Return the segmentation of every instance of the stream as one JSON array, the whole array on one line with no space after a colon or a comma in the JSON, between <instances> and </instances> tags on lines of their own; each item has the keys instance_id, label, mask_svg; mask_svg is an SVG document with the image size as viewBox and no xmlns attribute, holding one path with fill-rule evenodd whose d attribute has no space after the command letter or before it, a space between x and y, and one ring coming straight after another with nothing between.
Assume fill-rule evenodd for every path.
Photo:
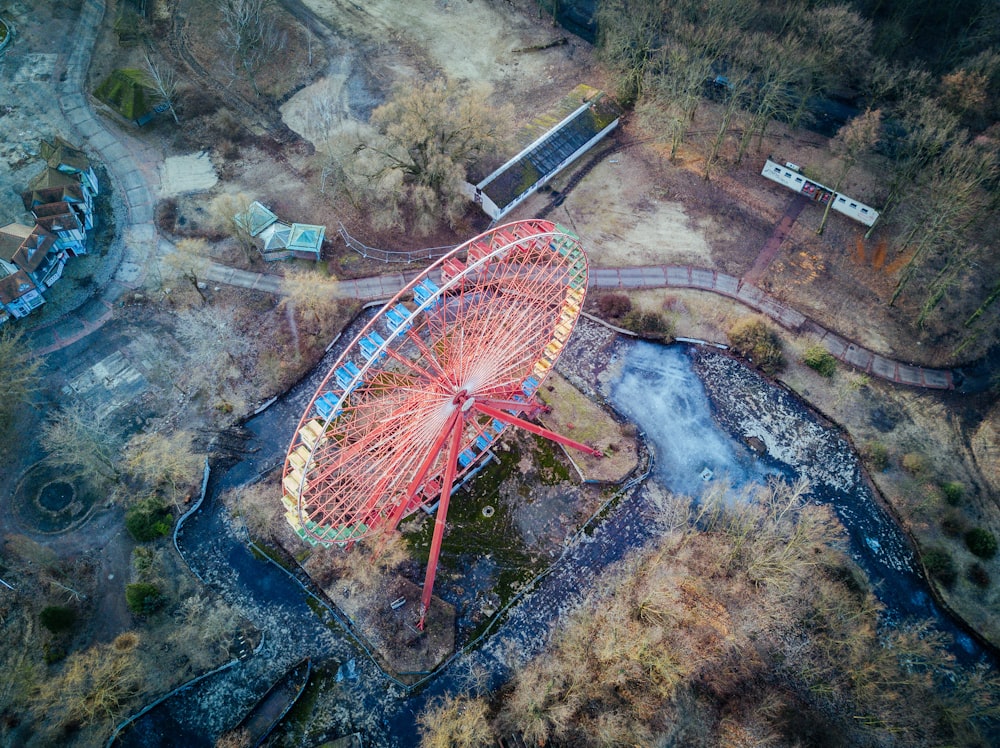
<instances>
[{"instance_id":1,"label":"stream","mask_svg":"<svg viewBox=\"0 0 1000 748\"><path fill-rule=\"evenodd\" d=\"M169 746L182 736L185 746L211 746L282 673L308 654L315 662L356 663L356 675L338 685L336 704L327 707L331 738L357 731L364 734L366 745L416 746L415 716L429 700L447 692L483 692L500 686L518 665L542 649L560 617L582 600L594 575L652 537L655 531L652 481L678 493L698 497L708 481L725 480L736 489L777 475L786 479L809 478L813 500L830 504L847 529L846 550L867 575L884 607L885 624L929 618L954 641L953 653L967 665L987 656L933 601L905 538L870 489L856 456L836 430L821 422L804 404L727 356L700 347L664 346L621 338L583 319L557 367L583 391L601 396L636 424L656 457L649 479L625 494L591 534L579 533L549 572L508 613L492 635L472 651L460 654L413 694L385 675L346 632L315 612L303 589L278 567L252 555L243 529L229 518L217 495L252 480L280 464L297 421L326 371L368 317L357 319L311 374L272 405L248 421L247 457L227 470L213 473L203 507L186 521L178 540L182 555L195 573L244 613L263 634L262 649L255 657L186 689L143 716L119 740L123 746ZM746 445L752 436L767 450L761 457Z\"/></svg>"}]
</instances>

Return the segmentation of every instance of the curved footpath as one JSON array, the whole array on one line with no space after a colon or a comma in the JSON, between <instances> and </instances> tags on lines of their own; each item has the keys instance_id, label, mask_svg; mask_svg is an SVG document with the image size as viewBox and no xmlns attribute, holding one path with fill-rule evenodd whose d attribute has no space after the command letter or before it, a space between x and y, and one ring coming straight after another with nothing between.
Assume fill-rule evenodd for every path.
<instances>
[{"instance_id":1,"label":"curved footpath","mask_svg":"<svg viewBox=\"0 0 1000 748\"><path fill-rule=\"evenodd\" d=\"M124 242L124 252L110 282L94 298L54 321L30 331L35 350L42 355L60 349L96 331L112 317L112 309L126 291L140 286L160 241L154 219L155 197L135 155L97 119L83 90L90 57L105 10L106 0L83 0L74 47L67 62L64 78L57 86L61 109L73 129L99 156L121 195L127 216L119 241ZM936 389L953 389L955 385L952 371L927 368L892 360L830 331L745 280L709 269L686 266L662 265L641 267L592 268L589 286L604 289L689 288L715 293L733 299L773 319L776 323L794 332L813 334L840 361L872 375L899 384ZM362 300L389 299L421 271L415 271L340 282L344 295ZM274 293L280 292L280 279L273 275L236 269L214 263L205 275L211 281Z\"/></svg>"},{"instance_id":2,"label":"curved footpath","mask_svg":"<svg viewBox=\"0 0 1000 748\"><path fill-rule=\"evenodd\" d=\"M109 283L103 286L95 296L53 322L38 326L28 333L37 352L44 355L75 342L101 328L112 316L113 307L126 292L140 286L145 276L150 259L155 256L158 238L154 219L155 197L139 165L139 158L126 146L95 116L84 88L91 55L106 8L106 0L83 0L63 79L55 85L55 92L66 120L78 136L75 141L86 141L86 149L96 154L110 176L124 204L126 219L116 240L123 243L124 250Z\"/></svg>"}]
</instances>

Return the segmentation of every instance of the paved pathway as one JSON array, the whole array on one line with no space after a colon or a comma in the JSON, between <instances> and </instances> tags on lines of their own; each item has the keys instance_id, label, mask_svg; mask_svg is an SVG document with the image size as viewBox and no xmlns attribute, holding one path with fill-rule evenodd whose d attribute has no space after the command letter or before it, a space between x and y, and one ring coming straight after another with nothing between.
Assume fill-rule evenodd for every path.
<instances>
[{"instance_id":1,"label":"paved pathway","mask_svg":"<svg viewBox=\"0 0 1000 748\"><path fill-rule=\"evenodd\" d=\"M124 203L127 219L117 240L124 242L124 251L111 279L96 296L54 322L34 328L29 333L36 351L43 354L62 348L92 333L111 319L113 307L126 292L141 285L157 246L157 232L154 220L155 197L148 185L148 178L139 167L142 161L95 116L87 96L83 91L91 54L98 31L105 12L106 0L84 0L73 40L74 46L68 57L64 79L55 86L62 111L78 137L74 140L91 153L105 167Z\"/></svg>"}]
</instances>

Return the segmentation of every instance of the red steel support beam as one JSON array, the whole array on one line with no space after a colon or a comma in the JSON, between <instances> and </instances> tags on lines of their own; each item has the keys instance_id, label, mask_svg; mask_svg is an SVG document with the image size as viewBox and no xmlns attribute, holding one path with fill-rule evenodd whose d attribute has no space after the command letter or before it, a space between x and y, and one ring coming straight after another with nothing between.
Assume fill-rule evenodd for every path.
<instances>
[{"instance_id":1,"label":"red steel support beam","mask_svg":"<svg viewBox=\"0 0 1000 748\"><path fill-rule=\"evenodd\" d=\"M431 602L433 587L446 521L448 506L456 469L457 460L461 445L461 439L464 429L464 418L458 418L457 422L453 422L452 429L452 437L448 452L439 504L434 520L435 523L423 590L418 627L422 632L424 628L426 616Z\"/></svg>"},{"instance_id":2,"label":"red steel support beam","mask_svg":"<svg viewBox=\"0 0 1000 748\"><path fill-rule=\"evenodd\" d=\"M435 461L461 414L460 410L456 408L449 418L445 426L436 439L412 481L407 487L404 499L397 505L386 526L385 533L386 538L394 532L402 518L407 508L426 478L427 474Z\"/></svg>"},{"instance_id":3,"label":"red steel support beam","mask_svg":"<svg viewBox=\"0 0 1000 748\"><path fill-rule=\"evenodd\" d=\"M597 457L603 457L603 453L597 449L573 440L537 425L485 404L475 401L472 406L474 410L497 419L505 423L516 426L555 442Z\"/></svg>"}]
</instances>

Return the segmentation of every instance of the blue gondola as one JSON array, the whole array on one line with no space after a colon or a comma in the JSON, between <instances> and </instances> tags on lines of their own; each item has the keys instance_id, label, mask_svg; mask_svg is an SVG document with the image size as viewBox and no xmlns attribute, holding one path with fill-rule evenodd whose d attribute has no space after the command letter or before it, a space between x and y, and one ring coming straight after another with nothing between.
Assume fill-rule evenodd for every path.
<instances>
[{"instance_id":1,"label":"blue gondola","mask_svg":"<svg viewBox=\"0 0 1000 748\"><path fill-rule=\"evenodd\" d=\"M475 453L471 449L467 449L462 451L459 455L458 460L461 466L464 467L468 466L475 458Z\"/></svg>"},{"instance_id":2,"label":"blue gondola","mask_svg":"<svg viewBox=\"0 0 1000 748\"><path fill-rule=\"evenodd\" d=\"M335 376L340 387L346 391L349 390L352 379L360 375L360 371L356 365L352 362L348 361L335 371Z\"/></svg>"},{"instance_id":3,"label":"blue gondola","mask_svg":"<svg viewBox=\"0 0 1000 748\"><path fill-rule=\"evenodd\" d=\"M522 389L525 394L529 396L533 395L537 389L539 385L538 379L530 375L522 384Z\"/></svg>"},{"instance_id":4,"label":"blue gondola","mask_svg":"<svg viewBox=\"0 0 1000 748\"><path fill-rule=\"evenodd\" d=\"M476 448L482 451L486 450L489 446L491 442L491 438L485 434L481 434L476 438L475 443Z\"/></svg>"},{"instance_id":5,"label":"blue gondola","mask_svg":"<svg viewBox=\"0 0 1000 748\"><path fill-rule=\"evenodd\" d=\"M359 343L362 353L366 359L370 361L377 356L380 358L385 357L386 354L384 350L379 351L379 348L384 345L385 341L377 332L372 332L360 339Z\"/></svg>"},{"instance_id":6,"label":"blue gondola","mask_svg":"<svg viewBox=\"0 0 1000 748\"><path fill-rule=\"evenodd\" d=\"M427 301L438 293L439 289L431 280L425 278L416 285L413 291L415 300L419 305L423 305ZM436 306L438 302L430 306Z\"/></svg>"},{"instance_id":7,"label":"blue gondola","mask_svg":"<svg viewBox=\"0 0 1000 748\"><path fill-rule=\"evenodd\" d=\"M315 401L315 406L317 411L321 418L328 420L333 412L333 418L340 414L340 409L334 413L333 409L335 408L339 400L339 396L333 392L326 392Z\"/></svg>"},{"instance_id":8,"label":"blue gondola","mask_svg":"<svg viewBox=\"0 0 1000 748\"><path fill-rule=\"evenodd\" d=\"M407 330L411 328L412 324L406 322L410 315L409 309L402 304L398 304L392 308L387 310L386 315L386 319L388 326L391 331L395 331L404 326Z\"/></svg>"}]
</instances>

